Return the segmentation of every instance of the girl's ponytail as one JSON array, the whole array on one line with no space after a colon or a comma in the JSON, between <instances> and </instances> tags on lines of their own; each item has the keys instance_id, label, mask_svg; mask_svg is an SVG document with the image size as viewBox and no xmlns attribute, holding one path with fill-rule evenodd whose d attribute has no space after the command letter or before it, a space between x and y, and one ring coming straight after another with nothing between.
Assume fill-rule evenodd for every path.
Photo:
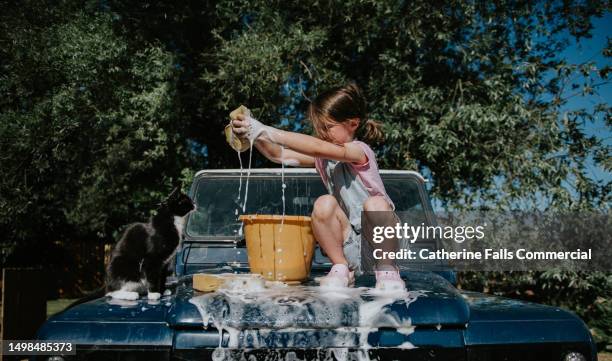
<instances>
[{"instance_id":1,"label":"girl's ponytail","mask_svg":"<svg viewBox=\"0 0 612 361\"><path fill-rule=\"evenodd\" d=\"M367 119L364 123L362 127L362 136L366 141L371 142L377 142L383 139L382 125L381 123L371 119Z\"/></svg>"}]
</instances>

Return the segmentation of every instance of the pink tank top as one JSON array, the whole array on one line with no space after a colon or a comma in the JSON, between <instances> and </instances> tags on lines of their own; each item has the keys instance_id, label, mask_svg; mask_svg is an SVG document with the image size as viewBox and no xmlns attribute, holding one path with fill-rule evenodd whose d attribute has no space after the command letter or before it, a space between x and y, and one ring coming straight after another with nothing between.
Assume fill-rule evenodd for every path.
<instances>
[{"instance_id":1,"label":"pink tank top","mask_svg":"<svg viewBox=\"0 0 612 361\"><path fill-rule=\"evenodd\" d=\"M359 165L353 163L341 162L343 165L342 169L347 171L359 178L360 182L370 196L382 196L388 201L393 210L395 210L394 204L387 194L382 181L374 152L366 143L356 140L351 142L362 147L367 159L366 163ZM330 163L335 163L335 161L319 158L315 158L315 166L330 194L338 194L333 190L343 186L342 184L332 184L329 179L328 170L330 167ZM334 177L338 180L356 178L354 177ZM352 188L348 187L349 191ZM352 199L351 195L348 196Z\"/></svg>"}]
</instances>

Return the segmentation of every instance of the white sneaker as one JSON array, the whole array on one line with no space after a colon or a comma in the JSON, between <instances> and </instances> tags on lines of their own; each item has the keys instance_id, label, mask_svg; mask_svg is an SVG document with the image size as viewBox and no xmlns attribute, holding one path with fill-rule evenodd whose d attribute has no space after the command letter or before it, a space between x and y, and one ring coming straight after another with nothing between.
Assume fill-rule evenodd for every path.
<instances>
[{"instance_id":1,"label":"white sneaker","mask_svg":"<svg viewBox=\"0 0 612 361\"><path fill-rule=\"evenodd\" d=\"M387 270L383 271L375 271L376 283L375 288L380 290L389 291L406 291L406 287L405 283L400 276L399 271L395 270Z\"/></svg>"},{"instance_id":2,"label":"white sneaker","mask_svg":"<svg viewBox=\"0 0 612 361\"><path fill-rule=\"evenodd\" d=\"M326 276L317 279L321 287L333 288L352 287L355 281L354 276L354 272L349 270L348 266L344 264L334 264Z\"/></svg>"}]
</instances>

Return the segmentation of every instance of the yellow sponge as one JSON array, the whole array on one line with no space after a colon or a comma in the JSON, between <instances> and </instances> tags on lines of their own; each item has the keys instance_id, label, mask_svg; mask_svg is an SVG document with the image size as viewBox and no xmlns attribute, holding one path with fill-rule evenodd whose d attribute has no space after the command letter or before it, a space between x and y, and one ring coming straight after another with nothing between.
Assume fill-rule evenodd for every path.
<instances>
[{"instance_id":1,"label":"yellow sponge","mask_svg":"<svg viewBox=\"0 0 612 361\"><path fill-rule=\"evenodd\" d=\"M225 128L225 132L226 140L230 146L238 152L242 152L250 148L250 142L246 139L241 139L235 136L235 135L232 131L231 119L236 119L237 115L246 115L251 116L251 113L249 109L243 105L240 105L237 109L233 110L230 114L230 123Z\"/></svg>"},{"instance_id":2,"label":"yellow sponge","mask_svg":"<svg viewBox=\"0 0 612 361\"><path fill-rule=\"evenodd\" d=\"M224 282L224 277L218 275L206 274L193 274L193 289L202 292L212 292L217 290Z\"/></svg>"}]
</instances>

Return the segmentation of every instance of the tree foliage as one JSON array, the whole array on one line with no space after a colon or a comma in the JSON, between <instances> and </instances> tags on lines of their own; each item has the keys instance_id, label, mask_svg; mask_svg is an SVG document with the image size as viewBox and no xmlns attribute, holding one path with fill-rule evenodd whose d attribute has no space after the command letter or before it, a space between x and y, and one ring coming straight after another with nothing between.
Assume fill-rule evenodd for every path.
<instances>
[{"instance_id":1,"label":"tree foliage","mask_svg":"<svg viewBox=\"0 0 612 361\"><path fill-rule=\"evenodd\" d=\"M279 90L288 84L298 88L304 96L297 107L303 112L310 99L323 89L348 80L356 80L369 94L371 115L385 124L386 140L378 149L384 167L427 170L433 178L435 192L443 201L473 203L495 208L516 206L516 200L535 194L545 206L567 206L602 205L609 201L610 183L596 182L589 178L584 164L593 156L597 165L609 170L610 146L598 138L585 134L585 126L596 119L609 119L610 105L603 102L592 112L581 109L563 110L572 85L587 93L595 92L597 86L608 82L608 68L598 69L594 63L570 64L557 55L567 46L569 39L588 37L591 29L591 17L606 10L606 4L509 2L503 1L480 3L453 1L443 4L433 2L361 1L279 2L272 6L267 2L247 2L238 7L243 27L228 33L223 25L213 31L219 35L219 44L204 53L207 69L202 78L212 87L210 97L222 111L240 102L255 107L265 121L279 124L286 115L279 110ZM609 52L609 44L602 44L602 50Z\"/></svg>"},{"instance_id":2,"label":"tree foliage","mask_svg":"<svg viewBox=\"0 0 612 361\"><path fill-rule=\"evenodd\" d=\"M0 150L2 167L0 216L5 242L37 243L45 241L77 240L81 237L110 237L119 225L147 215L153 201L167 191L162 187L185 166L187 157L181 132L183 125L174 113L178 73L175 68L174 55L156 41L134 48L130 41L115 32L111 13L88 13L77 9L66 14L57 11L35 8L5 13L3 35L3 70L0 90L2 94L0 120ZM39 10L40 14L32 14L27 10Z\"/></svg>"}]
</instances>

